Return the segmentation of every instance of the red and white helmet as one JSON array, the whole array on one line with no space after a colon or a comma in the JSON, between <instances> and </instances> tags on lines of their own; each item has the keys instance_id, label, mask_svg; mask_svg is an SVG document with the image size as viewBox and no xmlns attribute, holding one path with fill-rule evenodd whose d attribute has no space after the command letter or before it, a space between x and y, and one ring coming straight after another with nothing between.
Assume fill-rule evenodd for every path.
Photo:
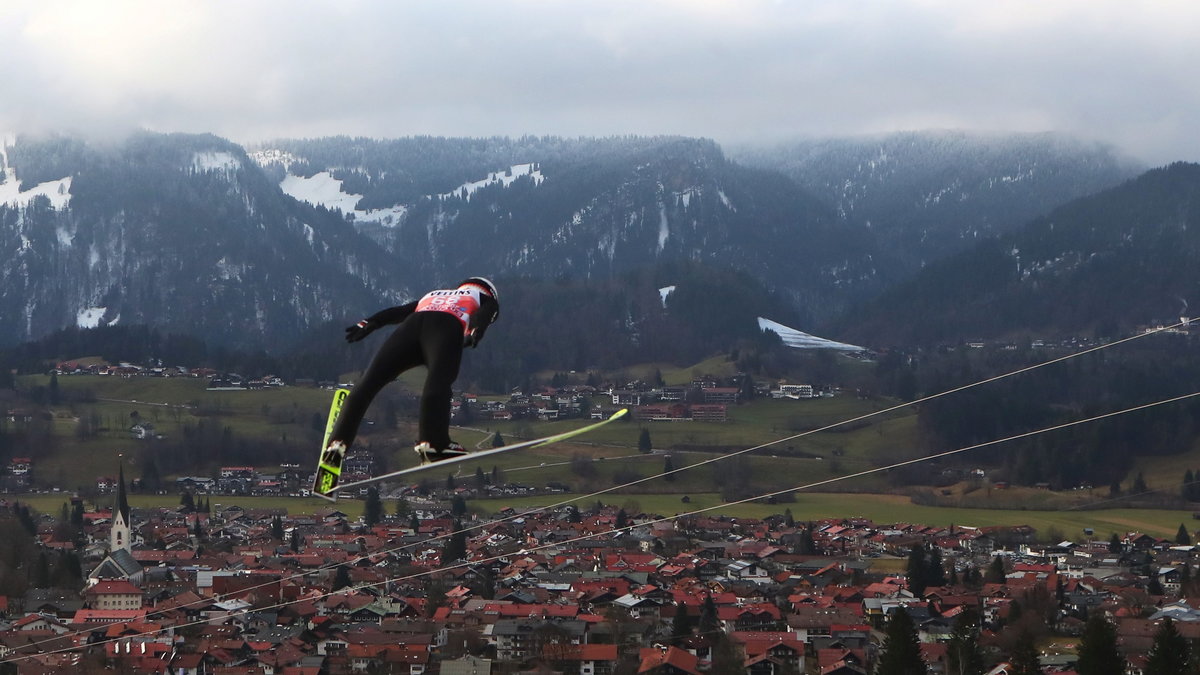
<instances>
[{"instance_id":1,"label":"red and white helmet","mask_svg":"<svg viewBox=\"0 0 1200 675\"><path fill-rule=\"evenodd\" d=\"M482 277L471 277L459 283L459 289L464 286L473 285L482 289L495 299L499 301L498 292L494 284L486 278Z\"/></svg>"}]
</instances>

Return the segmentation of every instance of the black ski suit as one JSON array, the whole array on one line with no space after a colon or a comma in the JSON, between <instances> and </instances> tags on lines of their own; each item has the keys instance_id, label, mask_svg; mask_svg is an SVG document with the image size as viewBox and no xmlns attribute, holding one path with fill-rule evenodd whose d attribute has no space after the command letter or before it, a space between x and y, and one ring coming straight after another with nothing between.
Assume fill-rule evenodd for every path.
<instances>
[{"instance_id":1,"label":"black ski suit","mask_svg":"<svg viewBox=\"0 0 1200 675\"><path fill-rule=\"evenodd\" d=\"M356 342L383 325L400 324L381 346L367 369L348 395L330 436L330 441L340 441L349 449L355 438L361 421L371 402L383 387L411 368L425 364L428 370L420 400L418 442L428 442L436 451L450 447L449 427L452 386L458 375L464 346L477 346L488 326L498 317L499 304L490 294L474 291L477 307L468 306L469 314L453 308L443 308L430 301L462 294L463 288L432 291L418 301L382 310L355 326L347 328L346 341Z\"/></svg>"}]
</instances>

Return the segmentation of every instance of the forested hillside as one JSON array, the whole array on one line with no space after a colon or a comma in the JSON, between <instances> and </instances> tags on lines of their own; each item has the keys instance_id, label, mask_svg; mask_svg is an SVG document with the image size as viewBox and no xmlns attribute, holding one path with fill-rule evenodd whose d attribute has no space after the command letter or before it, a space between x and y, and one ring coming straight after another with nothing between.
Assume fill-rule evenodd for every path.
<instances>
[{"instance_id":1,"label":"forested hillside","mask_svg":"<svg viewBox=\"0 0 1200 675\"><path fill-rule=\"evenodd\" d=\"M871 136L809 140L795 143L730 149L733 157L750 165L779 170L809 192L833 205L841 221L868 225L878 245L875 262L884 286L907 277L926 265L1020 226L1060 205L1116 185L1147 168L1123 156L1112 147L1055 134L987 134L956 131L917 131Z\"/></svg>"},{"instance_id":2,"label":"forested hillside","mask_svg":"<svg viewBox=\"0 0 1200 675\"><path fill-rule=\"evenodd\" d=\"M898 286L842 320L841 331L853 340L871 340L873 344L918 345L974 339L1056 339L1075 336L1110 340L1158 323L1174 323L1200 305L1200 268L1195 262L1200 243L1200 164L1176 164L1144 174L1120 186L1064 206L1014 232L983 243L962 254L928 266L912 282Z\"/></svg>"}]
</instances>

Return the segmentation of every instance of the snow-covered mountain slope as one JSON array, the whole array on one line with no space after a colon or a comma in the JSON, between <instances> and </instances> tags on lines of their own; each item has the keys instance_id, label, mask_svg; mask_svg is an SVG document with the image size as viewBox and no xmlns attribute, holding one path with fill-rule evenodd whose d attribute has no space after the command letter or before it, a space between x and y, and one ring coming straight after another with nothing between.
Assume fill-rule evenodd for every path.
<instances>
[{"instance_id":1,"label":"snow-covered mountain slope","mask_svg":"<svg viewBox=\"0 0 1200 675\"><path fill-rule=\"evenodd\" d=\"M785 345L799 349L830 349L842 351L853 351L857 352L866 351L863 347L818 337L759 316L758 323L760 330L773 332L780 336Z\"/></svg>"}]
</instances>

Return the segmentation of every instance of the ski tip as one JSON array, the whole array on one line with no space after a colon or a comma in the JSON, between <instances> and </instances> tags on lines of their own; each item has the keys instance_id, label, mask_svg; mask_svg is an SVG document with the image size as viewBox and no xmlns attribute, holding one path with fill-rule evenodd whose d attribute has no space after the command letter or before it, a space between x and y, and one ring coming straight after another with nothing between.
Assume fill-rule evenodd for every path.
<instances>
[{"instance_id":1,"label":"ski tip","mask_svg":"<svg viewBox=\"0 0 1200 675\"><path fill-rule=\"evenodd\" d=\"M628 408L622 408L612 415L610 419L614 420L624 416L628 413Z\"/></svg>"}]
</instances>

